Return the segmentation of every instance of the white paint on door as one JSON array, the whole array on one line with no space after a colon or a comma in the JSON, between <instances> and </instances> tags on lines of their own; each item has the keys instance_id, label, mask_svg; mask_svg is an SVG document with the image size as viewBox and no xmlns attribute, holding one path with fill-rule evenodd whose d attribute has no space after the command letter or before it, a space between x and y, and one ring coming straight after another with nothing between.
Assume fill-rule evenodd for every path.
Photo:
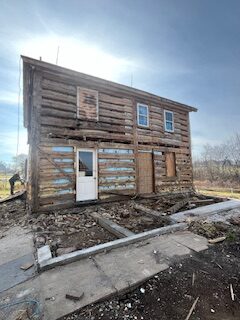
<instances>
[{"instance_id":1,"label":"white paint on door","mask_svg":"<svg viewBox=\"0 0 240 320\"><path fill-rule=\"evenodd\" d=\"M77 175L76 184L77 182L76 189L76 200L81 201L92 200L97 199L97 157L96 150L92 149L77 149Z\"/></svg>"}]
</instances>

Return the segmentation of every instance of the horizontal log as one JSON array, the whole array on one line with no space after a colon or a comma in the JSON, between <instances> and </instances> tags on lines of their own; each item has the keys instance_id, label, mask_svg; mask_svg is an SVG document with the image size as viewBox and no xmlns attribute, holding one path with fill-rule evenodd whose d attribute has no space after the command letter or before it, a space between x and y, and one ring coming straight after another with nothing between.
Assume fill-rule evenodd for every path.
<instances>
[{"instance_id":1,"label":"horizontal log","mask_svg":"<svg viewBox=\"0 0 240 320\"><path fill-rule=\"evenodd\" d=\"M99 162L98 164L99 170L107 168L133 168L135 167L135 163L133 162L119 162L112 160L114 161L104 162L105 163Z\"/></svg>"},{"instance_id":2,"label":"horizontal log","mask_svg":"<svg viewBox=\"0 0 240 320\"><path fill-rule=\"evenodd\" d=\"M99 104L99 108L103 110L108 110L122 113L126 112L131 113L133 113L133 108L132 106L120 105L113 104L102 102L100 100Z\"/></svg>"},{"instance_id":3,"label":"horizontal log","mask_svg":"<svg viewBox=\"0 0 240 320\"><path fill-rule=\"evenodd\" d=\"M40 197L39 199L40 207L41 205L52 204L57 204L57 202L62 201L70 200L74 201L75 199L75 194L71 193L69 194L61 194L52 196Z\"/></svg>"},{"instance_id":4,"label":"horizontal log","mask_svg":"<svg viewBox=\"0 0 240 320\"><path fill-rule=\"evenodd\" d=\"M77 117L76 112L69 111L65 111L53 109L46 107L42 107L41 110L41 116L43 117L47 116L59 118L68 119L76 119Z\"/></svg>"},{"instance_id":5,"label":"horizontal log","mask_svg":"<svg viewBox=\"0 0 240 320\"><path fill-rule=\"evenodd\" d=\"M99 178L106 177L124 176L131 176L135 177L135 172L133 171L106 171L100 170L98 174Z\"/></svg>"},{"instance_id":6,"label":"horizontal log","mask_svg":"<svg viewBox=\"0 0 240 320\"><path fill-rule=\"evenodd\" d=\"M117 119L124 120L126 119L131 120L133 119L133 115L132 113L124 112L118 112L107 110L105 110L101 108L99 110L99 118L100 122L102 117L107 117Z\"/></svg>"},{"instance_id":7,"label":"horizontal log","mask_svg":"<svg viewBox=\"0 0 240 320\"><path fill-rule=\"evenodd\" d=\"M130 99L119 97L109 95L101 93L99 93L99 101L102 102L100 101L111 103L111 104L132 106L132 101Z\"/></svg>"},{"instance_id":8,"label":"horizontal log","mask_svg":"<svg viewBox=\"0 0 240 320\"><path fill-rule=\"evenodd\" d=\"M42 88L59 92L67 94L70 94L75 96L77 94L77 90L76 86L74 86L64 83L58 81L54 81L47 79L43 78L42 83Z\"/></svg>"},{"instance_id":9,"label":"horizontal log","mask_svg":"<svg viewBox=\"0 0 240 320\"><path fill-rule=\"evenodd\" d=\"M76 113L77 109L77 108L76 104L60 102L60 101L51 100L46 98L42 97L42 99L41 103L42 107L48 107L53 109L65 111L74 112Z\"/></svg>"},{"instance_id":10,"label":"horizontal log","mask_svg":"<svg viewBox=\"0 0 240 320\"><path fill-rule=\"evenodd\" d=\"M57 92L45 89L43 89L42 92L42 97L57 101L61 101L64 102L76 104L77 102L76 96L73 96L69 94L64 94Z\"/></svg>"},{"instance_id":11,"label":"horizontal log","mask_svg":"<svg viewBox=\"0 0 240 320\"><path fill-rule=\"evenodd\" d=\"M131 160L135 159L135 157L133 153L131 154L125 154L109 153L98 153L98 158L101 159L116 159ZM124 163L126 162L121 162Z\"/></svg>"},{"instance_id":12,"label":"horizontal log","mask_svg":"<svg viewBox=\"0 0 240 320\"><path fill-rule=\"evenodd\" d=\"M131 183L129 184L131 184L135 182L135 178L131 178L133 179L119 180L121 179L109 180L111 181L107 180L103 181L100 179L99 184L98 182L99 186L112 186L116 185L119 186L127 184Z\"/></svg>"}]
</instances>

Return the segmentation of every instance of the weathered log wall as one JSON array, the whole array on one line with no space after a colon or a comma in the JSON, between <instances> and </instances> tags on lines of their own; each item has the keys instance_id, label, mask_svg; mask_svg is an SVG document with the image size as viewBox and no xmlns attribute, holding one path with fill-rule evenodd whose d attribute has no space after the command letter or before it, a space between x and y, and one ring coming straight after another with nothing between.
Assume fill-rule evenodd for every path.
<instances>
[{"instance_id":1,"label":"weathered log wall","mask_svg":"<svg viewBox=\"0 0 240 320\"><path fill-rule=\"evenodd\" d=\"M55 74L46 70L37 70L38 77L33 80L36 82L34 94L37 106L33 111L31 129L29 125L31 152L31 162L36 161L30 166L31 186L29 199L34 209L45 209L63 204L68 205L74 204L76 196L76 148L95 148L98 152L98 187L99 199L117 194L138 194L138 151L149 150L153 155L154 181L154 192L177 190L185 190L192 187L192 175L191 152L189 128L189 112L167 100L158 103L150 96L142 98L132 93L124 94L119 90L99 84L88 82L84 79ZM136 103L143 103L149 105L149 128L137 126L136 119ZM176 160L176 177L166 177L166 160L164 155L168 152L174 152ZM78 87L92 89L91 97L87 89L84 98L84 103L89 103L86 120L83 113L79 113L78 102ZM174 133L169 133L164 131L164 110L174 111ZM93 101L99 101L97 110L92 109Z\"/></svg>"}]
</instances>

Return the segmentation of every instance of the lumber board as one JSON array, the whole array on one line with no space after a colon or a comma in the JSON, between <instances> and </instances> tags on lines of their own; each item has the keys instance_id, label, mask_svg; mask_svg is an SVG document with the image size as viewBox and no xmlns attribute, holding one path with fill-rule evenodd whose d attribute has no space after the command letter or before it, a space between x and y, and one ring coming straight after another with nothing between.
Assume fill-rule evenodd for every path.
<instances>
[{"instance_id":1,"label":"lumber board","mask_svg":"<svg viewBox=\"0 0 240 320\"><path fill-rule=\"evenodd\" d=\"M114 235L118 238L122 238L131 236L136 234L126 228L123 227L110 220L103 217L99 214L95 212L92 213L89 213L90 216L101 226L108 231Z\"/></svg>"},{"instance_id":2,"label":"lumber board","mask_svg":"<svg viewBox=\"0 0 240 320\"><path fill-rule=\"evenodd\" d=\"M170 223L170 221L168 217L167 217L162 213L155 210L153 210L143 205L135 203L133 206L133 208L140 212L153 217L156 219L160 220L166 223Z\"/></svg>"}]
</instances>

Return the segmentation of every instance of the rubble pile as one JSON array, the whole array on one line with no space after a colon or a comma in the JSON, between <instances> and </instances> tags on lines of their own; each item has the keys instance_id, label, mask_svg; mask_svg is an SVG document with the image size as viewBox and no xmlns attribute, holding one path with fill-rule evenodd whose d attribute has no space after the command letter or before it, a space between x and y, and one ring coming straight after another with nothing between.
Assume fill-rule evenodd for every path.
<instances>
[{"instance_id":1,"label":"rubble pile","mask_svg":"<svg viewBox=\"0 0 240 320\"><path fill-rule=\"evenodd\" d=\"M32 229L35 235L35 244L37 248L48 244L52 250L53 256L56 256L96 245L116 239L112 235L107 232L101 227L90 217L83 213L87 210L77 213L80 209L74 208L76 209L57 211L50 213L43 213L33 218L29 221L32 225Z\"/></svg>"},{"instance_id":2,"label":"rubble pile","mask_svg":"<svg viewBox=\"0 0 240 320\"><path fill-rule=\"evenodd\" d=\"M25 208L25 201L20 199L16 199L9 202L3 203L0 206L0 237L4 235L4 231L5 232L12 227L17 226L27 227L28 223L28 219Z\"/></svg>"},{"instance_id":3,"label":"rubble pile","mask_svg":"<svg viewBox=\"0 0 240 320\"><path fill-rule=\"evenodd\" d=\"M102 217L109 219L118 224L136 233L142 232L156 228L163 227L164 225L160 219L160 221L152 217L146 215L138 211L134 208L135 201L129 201L122 203L113 203L110 207L106 207L102 206L96 211L101 214Z\"/></svg>"}]
</instances>

